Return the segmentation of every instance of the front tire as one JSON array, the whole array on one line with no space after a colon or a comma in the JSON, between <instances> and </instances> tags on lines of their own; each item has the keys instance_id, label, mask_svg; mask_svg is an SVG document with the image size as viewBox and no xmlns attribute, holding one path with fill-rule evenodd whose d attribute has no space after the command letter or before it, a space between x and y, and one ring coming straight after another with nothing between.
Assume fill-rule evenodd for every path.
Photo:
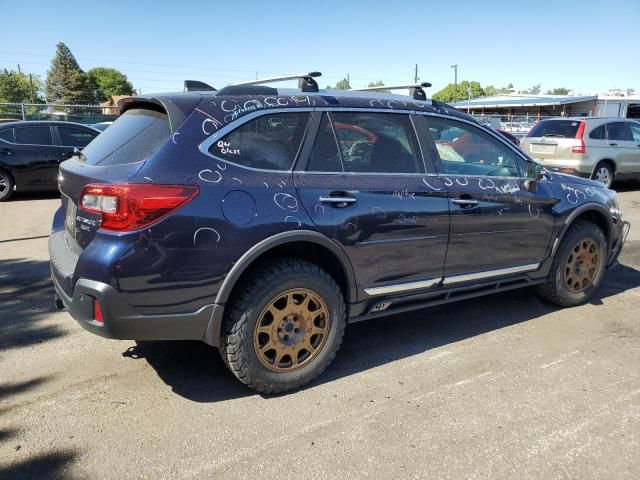
<instances>
[{"instance_id":1,"label":"front tire","mask_svg":"<svg viewBox=\"0 0 640 480\"><path fill-rule=\"evenodd\" d=\"M604 274L606 259L606 239L601 229L593 223L579 220L570 226L563 239L554 258L551 269L545 283L536 287L536 292L540 297L549 302L562 307L568 307L578 305L588 301L600 284Z\"/></svg>"},{"instance_id":2,"label":"front tire","mask_svg":"<svg viewBox=\"0 0 640 480\"><path fill-rule=\"evenodd\" d=\"M346 307L340 288L329 274L314 264L296 258L284 258L265 265L254 272L238 288L238 295L231 301L229 310L224 321L220 352L224 362L239 380L255 390L264 393L278 393L299 388L308 383L321 374L334 358L341 344L346 324Z\"/></svg>"},{"instance_id":3,"label":"front tire","mask_svg":"<svg viewBox=\"0 0 640 480\"><path fill-rule=\"evenodd\" d=\"M9 199L13 193L14 183L12 176L4 170L0 170L0 202L4 201Z\"/></svg>"}]
</instances>

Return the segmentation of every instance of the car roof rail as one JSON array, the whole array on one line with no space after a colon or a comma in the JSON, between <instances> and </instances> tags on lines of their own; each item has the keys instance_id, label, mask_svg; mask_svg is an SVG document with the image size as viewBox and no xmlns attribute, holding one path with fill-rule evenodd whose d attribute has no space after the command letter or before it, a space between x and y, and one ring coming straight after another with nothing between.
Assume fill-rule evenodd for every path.
<instances>
[{"instance_id":1,"label":"car roof rail","mask_svg":"<svg viewBox=\"0 0 640 480\"><path fill-rule=\"evenodd\" d=\"M353 91L369 91L386 90L390 90L409 89L411 95L413 99L420 100L426 100L427 98L423 88L427 88L432 86L432 84L428 82L422 82L414 84L396 85L388 86L385 85L369 87L357 89L353 89Z\"/></svg>"},{"instance_id":2,"label":"car roof rail","mask_svg":"<svg viewBox=\"0 0 640 480\"><path fill-rule=\"evenodd\" d=\"M199 91L216 91L216 89L206 83L200 81L194 80L184 80L184 92Z\"/></svg>"},{"instance_id":3,"label":"car roof rail","mask_svg":"<svg viewBox=\"0 0 640 480\"><path fill-rule=\"evenodd\" d=\"M322 75L321 72L315 71L306 73L261 79L258 79L250 81L237 83L228 85L232 87L240 86L257 85L261 84L292 80L298 79L298 88L303 92L318 92L319 88L317 82L313 79Z\"/></svg>"}]
</instances>

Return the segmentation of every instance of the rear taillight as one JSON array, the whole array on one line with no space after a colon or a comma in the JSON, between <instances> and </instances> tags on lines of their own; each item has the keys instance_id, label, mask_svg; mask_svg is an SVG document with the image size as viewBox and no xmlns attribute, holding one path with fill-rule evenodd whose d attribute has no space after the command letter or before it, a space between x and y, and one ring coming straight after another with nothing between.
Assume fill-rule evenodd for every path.
<instances>
[{"instance_id":1,"label":"rear taillight","mask_svg":"<svg viewBox=\"0 0 640 480\"><path fill-rule=\"evenodd\" d=\"M575 137L580 143L576 145L572 148L572 153L582 154L586 154L586 147L584 139L585 122L581 121L579 124Z\"/></svg>"},{"instance_id":2,"label":"rear taillight","mask_svg":"<svg viewBox=\"0 0 640 480\"><path fill-rule=\"evenodd\" d=\"M99 300L98 300L94 298L93 301L93 317L96 322L100 323L104 323L104 320L102 311L101 306Z\"/></svg>"},{"instance_id":3,"label":"rear taillight","mask_svg":"<svg viewBox=\"0 0 640 480\"><path fill-rule=\"evenodd\" d=\"M196 186L139 184L90 184L85 187L80 196L79 207L84 210L97 213L102 215L101 228L116 231L131 231L145 227L164 217L196 196L200 189Z\"/></svg>"}]
</instances>

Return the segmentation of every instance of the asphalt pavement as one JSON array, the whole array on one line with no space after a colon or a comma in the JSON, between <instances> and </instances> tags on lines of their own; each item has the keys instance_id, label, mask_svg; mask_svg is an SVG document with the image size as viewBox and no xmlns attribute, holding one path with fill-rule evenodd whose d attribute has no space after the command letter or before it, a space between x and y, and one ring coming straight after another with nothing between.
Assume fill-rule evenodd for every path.
<instances>
[{"instance_id":1,"label":"asphalt pavement","mask_svg":"<svg viewBox=\"0 0 640 480\"><path fill-rule=\"evenodd\" d=\"M517 478L640 479L640 185L619 185L622 212L634 225L619 266L608 272L602 287L588 304L564 310L545 304L526 289L351 325L335 362L320 379L297 393L265 397L245 388L225 369L215 349L198 342L143 342L107 340L85 332L67 313L54 311L48 268L47 243L51 217L59 202L55 195L21 195L0 207L0 479L13 478L234 478L476 478L509 479Z\"/></svg>"}]
</instances>

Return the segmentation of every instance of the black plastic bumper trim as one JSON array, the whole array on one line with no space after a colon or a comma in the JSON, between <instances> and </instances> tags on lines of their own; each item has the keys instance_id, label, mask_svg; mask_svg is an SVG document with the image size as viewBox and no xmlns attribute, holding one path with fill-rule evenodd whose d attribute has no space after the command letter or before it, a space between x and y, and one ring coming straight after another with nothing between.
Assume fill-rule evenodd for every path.
<instances>
[{"instance_id":1,"label":"black plastic bumper trim","mask_svg":"<svg viewBox=\"0 0 640 480\"><path fill-rule=\"evenodd\" d=\"M214 311L218 305L211 304L206 305L195 312L178 314L160 315L141 315L110 285L86 279L79 279L74 286L72 298L68 296L53 276L53 281L57 295L74 319L85 329L99 336L113 339L142 340L205 340L205 333L209 332ZM97 299L100 303L103 316L103 323L96 322L93 317L93 299ZM214 333L212 328L211 336L213 340Z\"/></svg>"}]
</instances>

